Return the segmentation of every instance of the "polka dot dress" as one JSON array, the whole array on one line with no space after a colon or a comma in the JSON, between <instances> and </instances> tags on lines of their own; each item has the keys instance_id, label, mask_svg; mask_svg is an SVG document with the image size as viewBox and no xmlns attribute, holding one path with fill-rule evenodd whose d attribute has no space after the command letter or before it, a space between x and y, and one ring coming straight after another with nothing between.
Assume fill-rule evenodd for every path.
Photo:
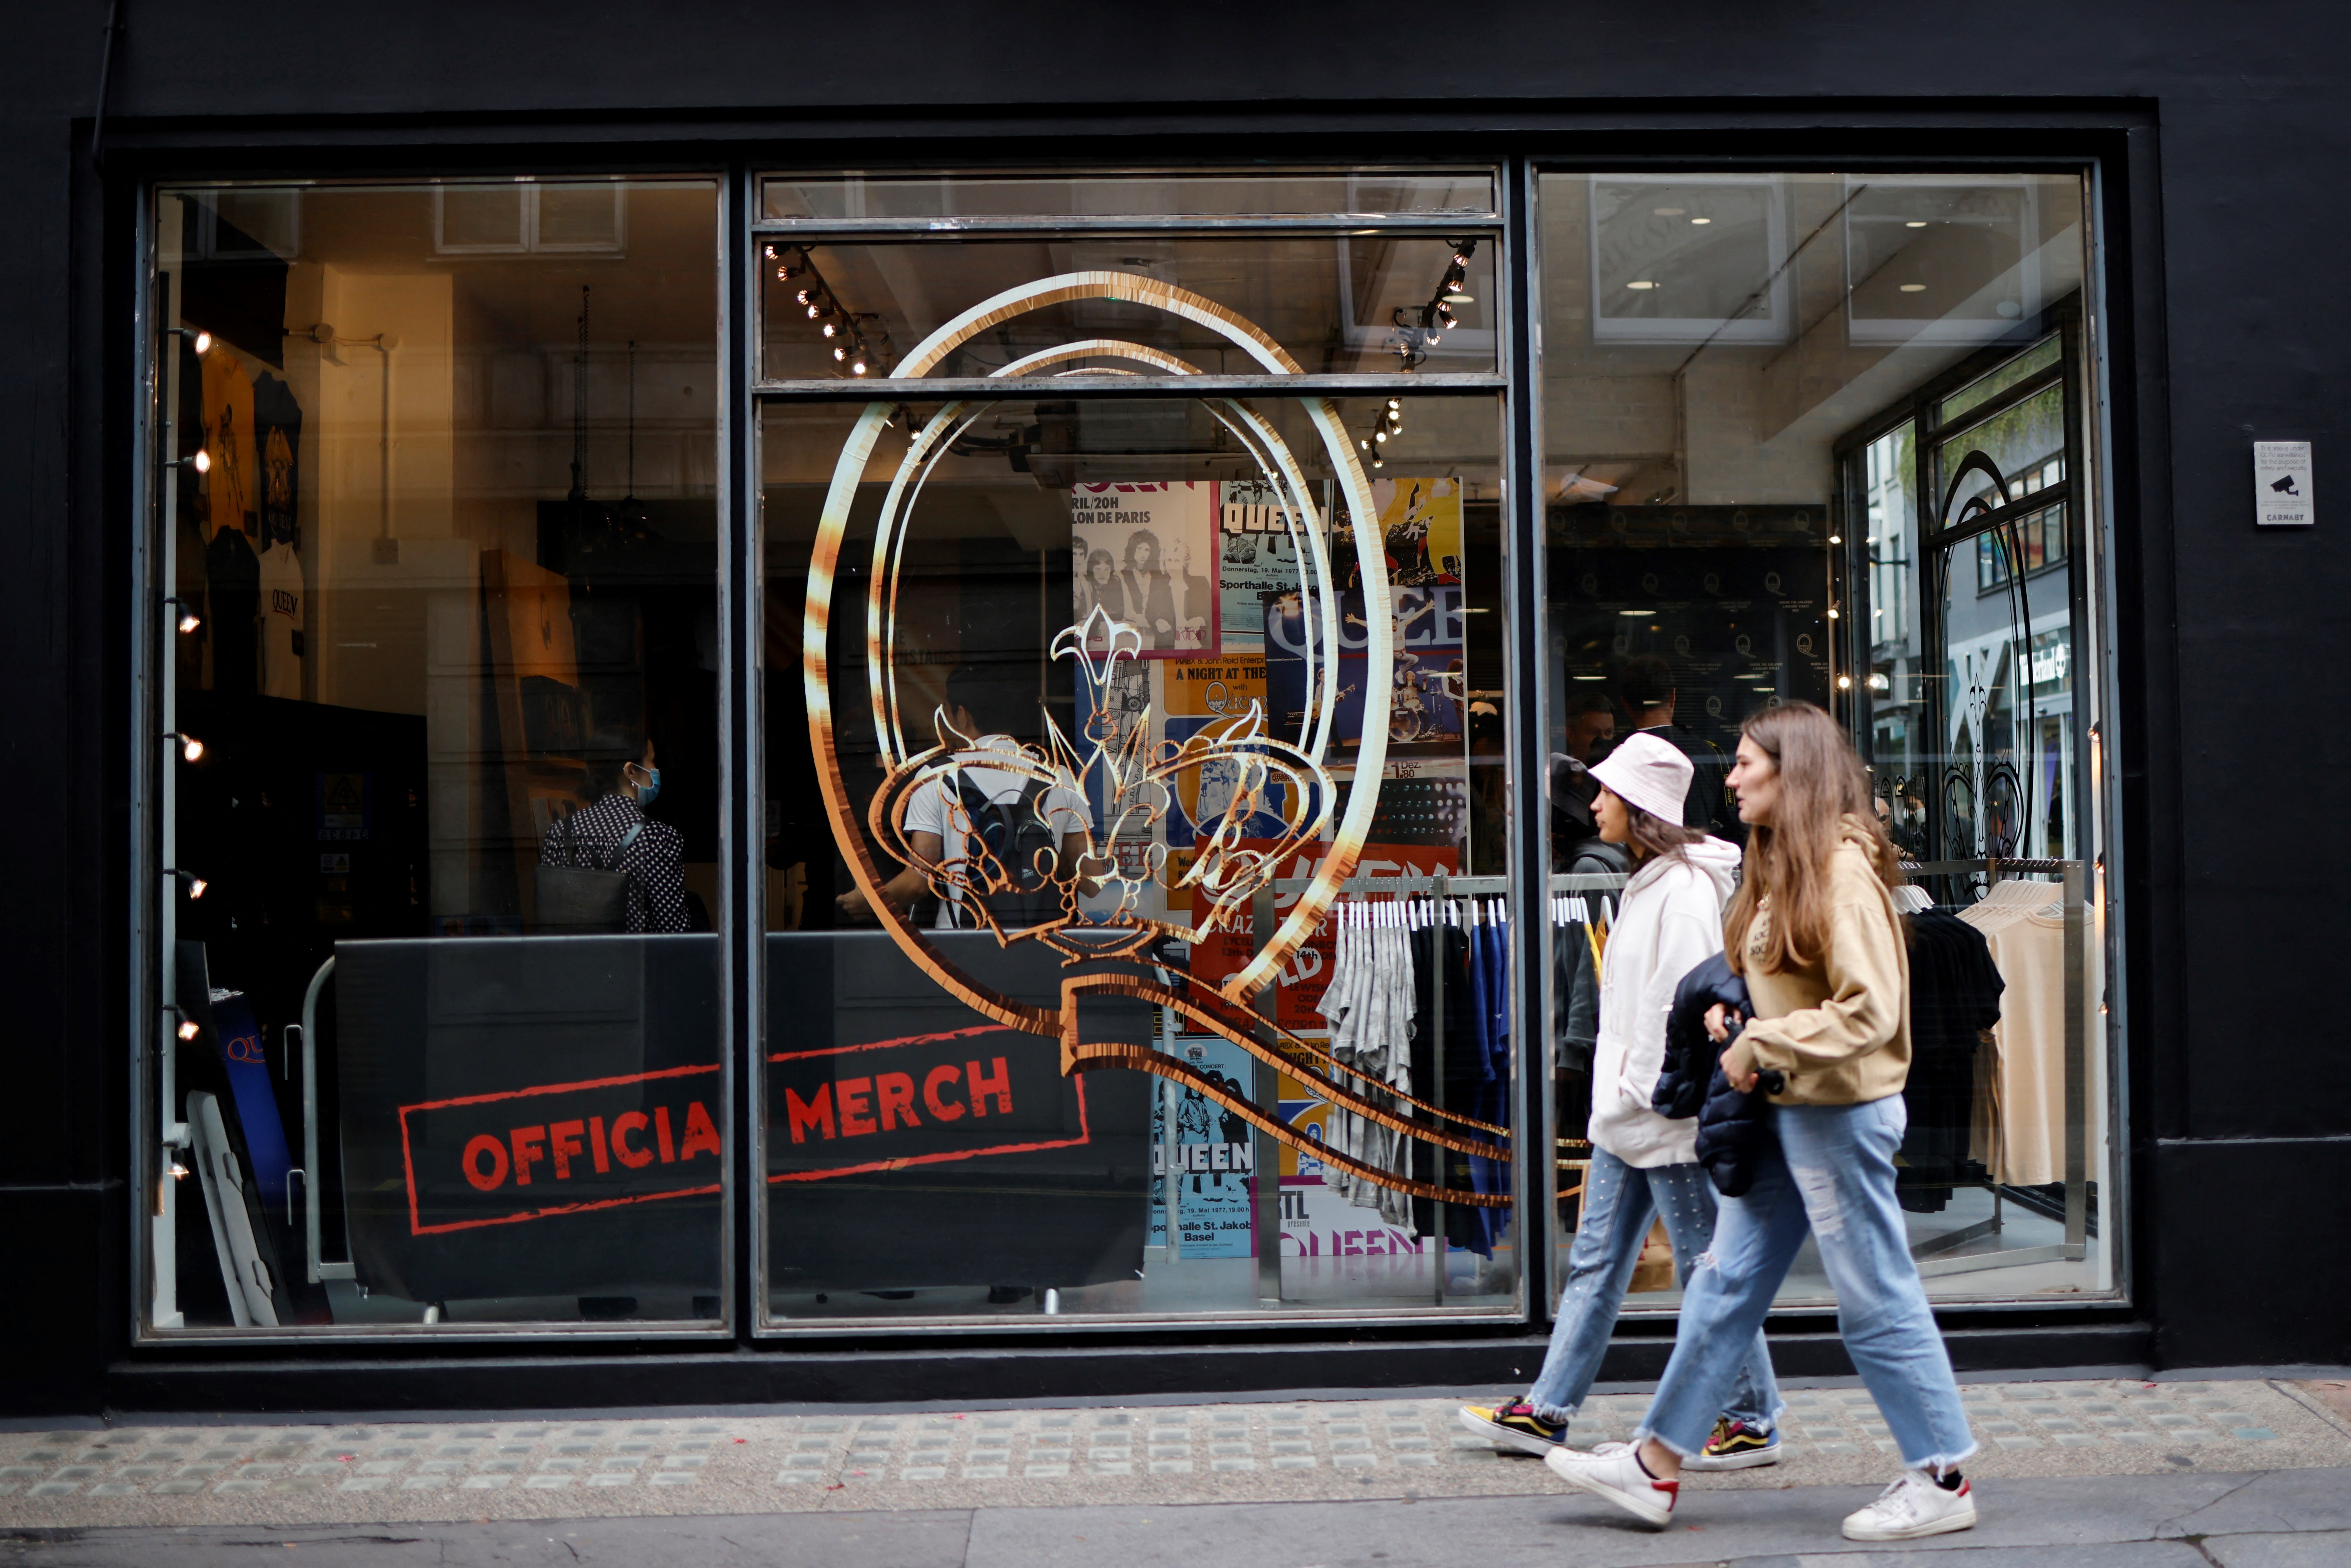
<instances>
[{"instance_id":1,"label":"polka dot dress","mask_svg":"<svg viewBox=\"0 0 2351 1568\"><path fill-rule=\"evenodd\" d=\"M692 927L680 866L684 841L675 828L647 817L631 798L616 791L571 814L572 841L578 865L628 873L629 883L624 930L631 934L686 932ZM552 865L567 864L564 823L558 821L542 839L541 863ZM619 848L629 830L643 823L642 831L624 852Z\"/></svg>"}]
</instances>

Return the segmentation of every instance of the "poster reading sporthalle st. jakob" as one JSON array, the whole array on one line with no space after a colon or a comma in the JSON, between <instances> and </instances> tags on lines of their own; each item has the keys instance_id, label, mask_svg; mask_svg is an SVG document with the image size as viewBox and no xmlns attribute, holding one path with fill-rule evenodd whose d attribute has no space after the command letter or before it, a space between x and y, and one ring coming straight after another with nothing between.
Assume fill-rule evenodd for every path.
<instances>
[{"instance_id":1,"label":"poster reading sporthalle st. jakob","mask_svg":"<svg viewBox=\"0 0 2351 1568\"><path fill-rule=\"evenodd\" d=\"M1187 1259L1241 1258L1254 1255L1253 1204L1256 1143L1249 1123L1189 1085L1170 1083L1154 1097L1149 1245L1165 1245L1166 1220L1164 1200L1172 1163L1181 1256ZM1219 1086L1242 1098L1251 1094L1255 1060L1238 1047L1219 1039L1186 1039L1176 1045L1179 1055ZM1172 1098L1176 1123L1171 1135L1164 1121Z\"/></svg>"},{"instance_id":2,"label":"poster reading sporthalle st. jakob","mask_svg":"<svg viewBox=\"0 0 2351 1568\"><path fill-rule=\"evenodd\" d=\"M1220 650L1216 483L1207 481L1077 484L1071 492L1074 591L1071 625L1083 625L1098 608L1109 621L1133 626L1140 638L1143 658L1195 657Z\"/></svg>"}]
</instances>

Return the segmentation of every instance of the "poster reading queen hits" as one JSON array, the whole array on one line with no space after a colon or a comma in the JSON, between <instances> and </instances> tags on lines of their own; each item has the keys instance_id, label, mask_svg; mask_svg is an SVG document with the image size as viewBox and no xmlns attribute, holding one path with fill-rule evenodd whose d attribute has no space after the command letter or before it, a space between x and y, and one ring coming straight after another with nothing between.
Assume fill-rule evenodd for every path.
<instances>
[{"instance_id":1,"label":"poster reading queen hits","mask_svg":"<svg viewBox=\"0 0 2351 1568\"><path fill-rule=\"evenodd\" d=\"M1128 623L1140 634L1143 658L1196 657L1219 651L1216 483L1207 481L1077 484L1071 492L1074 582L1073 625L1081 625L1099 608L1109 622Z\"/></svg>"}]
</instances>

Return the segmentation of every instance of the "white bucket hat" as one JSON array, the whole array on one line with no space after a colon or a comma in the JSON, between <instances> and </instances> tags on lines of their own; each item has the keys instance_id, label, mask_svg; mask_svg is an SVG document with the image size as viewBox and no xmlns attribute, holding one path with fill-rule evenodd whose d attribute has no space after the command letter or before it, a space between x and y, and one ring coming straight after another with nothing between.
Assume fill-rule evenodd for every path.
<instances>
[{"instance_id":1,"label":"white bucket hat","mask_svg":"<svg viewBox=\"0 0 2351 1568\"><path fill-rule=\"evenodd\" d=\"M1694 775L1694 765L1678 748L1656 735L1637 732L1619 743L1604 760L1592 768L1591 774L1624 801L1673 825L1683 822L1684 806Z\"/></svg>"}]
</instances>

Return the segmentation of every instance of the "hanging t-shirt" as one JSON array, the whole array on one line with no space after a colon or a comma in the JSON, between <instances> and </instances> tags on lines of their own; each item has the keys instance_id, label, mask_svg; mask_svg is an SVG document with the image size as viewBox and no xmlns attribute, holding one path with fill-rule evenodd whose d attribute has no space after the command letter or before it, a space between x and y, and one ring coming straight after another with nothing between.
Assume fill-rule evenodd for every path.
<instances>
[{"instance_id":1,"label":"hanging t-shirt","mask_svg":"<svg viewBox=\"0 0 2351 1568\"><path fill-rule=\"evenodd\" d=\"M225 345L217 344L203 358L204 445L211 462L205 487L208 528L235 528L252 536L258 525L255 442L255 401L253 386L243 365Z\"/></svg>"},{"instance_id":2,"label":"hanging t-shirt","mask_svg":"<svg viewBox=\"0 0 2351 1568\"><path fill-rule=\"evenodd\" d=\"M264 545L279 544L298 547L298 452L303 413L289 386L280 378L265 372L253 384L252 413L256 459L256 487L260 539Z\"/></svg>"},{"instance_id":3,"label":"hanging t-shirt","mask_svg":"<svg viewBox=\"0 0 2351 1568\"><path fill-rule=\"evenodd\" d=\"M242 528L224 527L215 530L205 551L208 604L204 628L212 640L213 660L212 689L225 694L250 695L256 690L259 579L257 559Z\"/></svg>"},{"instance_id":4,"label":"hanging t-shirt","mask_svg":"<svg viewBox=\"0 0 2351 1568\"><path fill-rule=\"evenodd\" d=\"M305 604L302 563L298 553L288 544L277 542L260 555L258 565L260 628L260 691L264 695L298 700L303 696L302 661L304 654Z\"/></svg>"}]
</instances>

